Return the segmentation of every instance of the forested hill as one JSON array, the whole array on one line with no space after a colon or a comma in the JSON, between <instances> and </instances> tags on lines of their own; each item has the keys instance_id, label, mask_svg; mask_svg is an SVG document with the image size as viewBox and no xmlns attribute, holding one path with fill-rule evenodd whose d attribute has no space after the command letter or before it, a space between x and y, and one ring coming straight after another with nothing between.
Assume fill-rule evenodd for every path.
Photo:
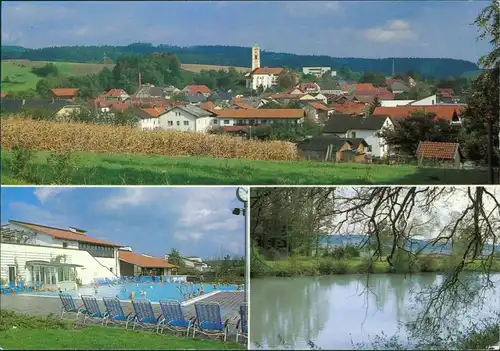
<instances>
[{"instance_id":1,"label":"forested hill","mask_svg":"<svg viewBox=\"0 0 500 351\"><path fill-rule=\"evenodd\" d=\"M167 52L176 54L182 63L249 67L251 63L250 58L251 49L247 47L225 46L204 46L182 47L166 45L153 46L147 43L135 43L127 46L71 46L51 47L39 49L30 49L17 46L2 46L1 55L3 59L26 59L34 61L94 62L102 62L105 55L114 61L121 56L140 55L145 55L155 52ZM279 53L262 51L261 56L261 65L271 67L275 66L299 69L306 66L328 66L338 70L342 68L357 72L382 72L386 75L391 75L393 59L337 58L328 56L298 55L287 53ZM401 73L416 71L424 75L440 78L460 76L466 72L475 71L479 69L475 63L463 60L442 58L395 58L395 71Z\"/></svg>"}]
</instances>

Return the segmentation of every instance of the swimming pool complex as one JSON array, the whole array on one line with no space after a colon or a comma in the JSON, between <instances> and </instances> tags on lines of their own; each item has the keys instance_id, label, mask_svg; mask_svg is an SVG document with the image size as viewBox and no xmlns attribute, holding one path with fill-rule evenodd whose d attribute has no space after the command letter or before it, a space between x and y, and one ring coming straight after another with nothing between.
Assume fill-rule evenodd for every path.
<instances>
[{"instance_id":1,"label":"swimming pool complex","mask_svg":"<svg viewBox=\"0 0 500 351\"><path fill-rule=\"evenodd\" d=\"M157 302L161 300L170 299L178 300L182 302L187 299L185 294L190 294L193 298L193 291L197 297L202 289L205 295L217 291L237 291L237 285L218 285L215 287L210 284L196 284L188 283L184 284L174 283L127 283L129 284L106 285L102 285L98 287L81 287L76 291L65 291L76 297L83 295L92 295L99 299L103 297L117 297L121 300L130 300L131 293L134 292L136 298L148 298L153 302ZM32 292L28 295L45 296L58 296L58 292Z\"/></svg>"}]
</instances>

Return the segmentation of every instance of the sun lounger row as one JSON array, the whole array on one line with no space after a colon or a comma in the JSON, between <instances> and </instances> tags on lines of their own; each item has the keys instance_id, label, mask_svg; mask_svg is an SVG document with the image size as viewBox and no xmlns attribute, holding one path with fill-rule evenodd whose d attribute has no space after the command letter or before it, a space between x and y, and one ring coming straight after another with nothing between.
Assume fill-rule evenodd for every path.
<instances>
[{"instance_id":1,"label":"sun lounger row","mask_svg":"<svg viewBox=\"0 0 500 351\"><path fill-rule=\"evenodd\" d=\"M124 322L127 329L131 322L134 330L137 326L146 329L156 329L156 333L163 333L164 329L185 333L188 337L191 331L194 338L197 332L210 336L222 337L225 342L228 334L228 320L222 321L220 305L214 302L202 302L194 304L196 316L188 319L184 315L179 300L163 300L159 301L161 311L160 315L156 316L151 303L149 299L132 299L133 313L125 314L119 298L103 298L105 312L101 311L97 299L93 296L81 296L83 305L77 306L72 296L67 293L59 293L62 304L61 319L67 313L76 314L77 319L83 314L83 324L89 319L98 320L104 325L116 322ZM243 304L240 308L240 318L237 324L236 342L241 337L247 338L247 305Z\"/></svg>"},{"instance_id":2,"label":"sun lounger row","mask_svg":"<svg viewBox=\"0 0 500 351\"><path fill-rule=\"evenodd\" d=\"M29 292L33 291L33 288L24 284L24 282L10 282L5 286L1 286L0 291L3 294L20 293L25 292Z\"/></svg>"}]
</instances>

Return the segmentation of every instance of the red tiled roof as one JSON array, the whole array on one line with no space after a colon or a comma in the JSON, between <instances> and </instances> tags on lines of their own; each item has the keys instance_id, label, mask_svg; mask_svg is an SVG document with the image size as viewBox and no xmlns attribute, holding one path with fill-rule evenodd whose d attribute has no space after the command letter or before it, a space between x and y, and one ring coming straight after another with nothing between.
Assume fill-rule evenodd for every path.
<instances>
[{"instance_id":1,"label":"red tiled roof","mask_svg":"<svg viewBox=\"0 0 500 351\"><path fill-rule=\"evenodd\" d=\"M214 112L218 117L223 118L250 119L299 119L305 117L305 111L301 109L222 109L218 110L214 110Z\"/></svg>"},{"instance_id":2,"label":"red tiled roof","mask_svg":"<svg viewBox=\"0 0 500 351\"><path fill-rule=\"evenodd\" d=\"M357 114L364 113L367 105L362 103L349 103L345 104L337 104L335 108L336 112L350 115L353 114Z\"/></svg>"},{"instance_id":3,"label":"red tiled roof","mask_svg":"<svg viewBox=\"0 0 500 351\"><path fill-rule=\"evenodd\" d=\"M200 106L201 109L208 110L210 111L216 107L216 106L212 101L208 101L206 102L201 105Z\"/></svg>"},{"instance_id":4,"label":"red tiled roof","mask_svg":"<svg viewBox=\"0 0 500 351\"><path fill-rule=\"evenodd\" d=\"M166 109L162 107L152 107L148 108L142 108L141 110L147 114L152 117L158 117L162 114L166 112Z\"/></svg>"},{"instance_id":5,"label":"red tiled roof","mask_svg":"<svg viewBox=\"0 0 500 351\"><path fill-rule=\"evenodd\" d=\"M77 94L79 90L78 88L54 88L50 90L57 96L69 96L76 97Z\"/></svg>"},{"instance_id":6,"label":"red tiled roof","mask_svg":"<svg viewBox=\"0 0 500 351\"><path fill-rule=\"evenodd\" d=\"M261 75L277 75L281 74L284 70L283 68L276 68L264 67L260 67L262 68L257 68L252 72L251 73L253 76L254 74Z\"/></svg>"},{"instance_id":7,"label":"red tiled roof","mask_svg":"<svg viewBox=\"0 0 500 351\"><path fill-rule=\"evenodd\" d=\"M39 225L32 223L17 221L12 220L11 222L18 225L50 235L55 238L62 240L70 240L75 241L86 242L101 245L117 247L122 246L110 242L99 239L93 238L83 234L78 234L73 232L69 230Z\"/></svg>"},{"instance_id":8,"label":"red tiled roof","mask_svg":"<svg viewBox=\"0 0 500 351\"><path fill-rule=\"evenodd\" d=\"M324 105L320 103L316 102L310 102L309 105L318 110L329 111L330 111L330 109Z\"/></svg>"},{"instance_id":9,"label":"red tiled roof","mask_svg":"<svg viewBox=\"0 0 500 351\"><path fill-rule=\"evenodd\" d=\"M122 89L118 89L112 88L114 89L111 89L102 96L113 97L119 97L122 95L128 95L127 92Z\"/></svg>"},{"instance_id":10,"label":"red tiled roof","mask_svg":"<svg viewBox=\"0 0 500 351\"><path fill-rule=\"evenodd\" d=\"M186 87L189 94L198 94L196 93L203 94L211 94L212 92L212 91L208 86L204 85L190 85L186 86Z\"/></svg>"},{"instance_id":11,"label":"red tiled roof","mask_svg":"<svg viewBox=\"0 0 500 351\"><path fill-rule=\"evenodd\" d=\"M459 116L462 111L462 108L458 106L453 106L447 105L441 106L431 105L429 106L409 106L387 107L378 107L375 109L373 114L380 115L387 115L394 118L402 118L410 116L414 112L420 111L424 111L430 113L435 113L438 118L443 119L450 121L452 120L453 114L455 111Z\"/></svg>"},{"instance_id":12,"label":"red tiled roof","mask_svg":"<svg viewBox=\"0 0 500 351\"><path fill-rule=\"evenodd\" d=\"M146 268L176 268L176 266L168 262L168 260L164 258L160 258L145 256L141 254L133 252L127 251L119 251L119 259L128 263L138 266Z\"/></svg>"},{"instance_id":13,"label":"red tiled roof","mask_svg":"<svg viewBox=\"0 0 500 351\"><path fill-rule=\"evenodd\" d=\"M308 89L318 89L318 87L316 83L313 83L310 82L306 83L301 83L297 88L302 91L306 91Z\"/></svg>"},{"instance_id":14,"label":"red tiled roof","mask_svg":"<svg viewBox=\"0 0 500 351\"><path fill-rule=\"evenodd\" d=\"M420 142L417 150L416 155L426 158L452 159L454 159L457 152L459 152L459 143L440 142L436 142L424 141L425 142Z\"/></svg>"},{"instance_id":15,"label":"red tiled roof","mask_svg":"<svg viewBox=\"0 0 500 351\"><path fill-rule=\"evenodd\" d=\"M356 84L344 84L340 85L340 88L345 91L348 91L354 88L357 93L362 92L372 91L377 89L373 84L369 83L360 83Z\"/></svg>"}]
</instances>

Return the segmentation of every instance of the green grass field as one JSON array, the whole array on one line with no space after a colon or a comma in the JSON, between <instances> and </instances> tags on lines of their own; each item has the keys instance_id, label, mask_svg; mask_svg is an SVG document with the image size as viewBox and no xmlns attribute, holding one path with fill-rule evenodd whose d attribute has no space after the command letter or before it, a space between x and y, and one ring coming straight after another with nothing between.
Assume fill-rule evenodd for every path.
<instances>
[{"instance_id":1,"label":"green grass field","mask_svg":"<svg viewBox=\"0 0 500 351\"><path fill-rule=\"evenodd\" d=\"M158 334L147 331L126 329L122 326L114 326L106 327L94 325L88 325L84 326L70 321L64 321L51 317L47 317L24 315L3 309L0 313L0 346L4 349L32 349L36 350L47 349L76 349L85 350L108 349L142 349L146 350L159 349L213 349L217 350L224 349L245 349L244 345L229 341L211 340L178 336L168 333Z\"/></svg>"},{"instance_id":2,"label":"green grass field","mask_svg":"<svg viewBox=\"0 0 500 351\"><path fill-rule=\"evenodd\" d=\"M1 70L2 92L19 91L30 89L35 89L37 83L41 78L31 72L31 67L40 67L48 63L53 63L58 67L60 74L67 76L78 76L90 74L97 74L105 67L112 69L115 64L91 63L53 62L46 61L12 60L6 60L1 62ZM231 66L204 65L202 64L181 64L181 68L187 71L198 73L202 70L226 70ZM251 69L243 67L233 67L239 72L247 72Z\"/></svg>"},{"instance_id":3,"label":"green grass field","mask_svg":"<svg viewBox=\"0 0 500 351\"><path fill-rule=\"evenodd\" d=\"M159 155L121 154L108 154L84 152L75 152L73 156L73 164L70 184L109 185L176 185L232 185L243 184L254 185L299 184L321 185L326 184L352 185L375 184L448 184L483 184L487 182L486 171L430 168L420 168L413 166L368 165L348 163L344 164L319 163L315 162L257 161L241 159L229 159L205 157L168 157ZM2 184L34 183L39 184L60 184L56 181L58 176L46 162L50 152L42 151L34 153L32 171L33 179L22 179L12 174L12 152L2 151Z\"/></svg>"}]
</instances>

